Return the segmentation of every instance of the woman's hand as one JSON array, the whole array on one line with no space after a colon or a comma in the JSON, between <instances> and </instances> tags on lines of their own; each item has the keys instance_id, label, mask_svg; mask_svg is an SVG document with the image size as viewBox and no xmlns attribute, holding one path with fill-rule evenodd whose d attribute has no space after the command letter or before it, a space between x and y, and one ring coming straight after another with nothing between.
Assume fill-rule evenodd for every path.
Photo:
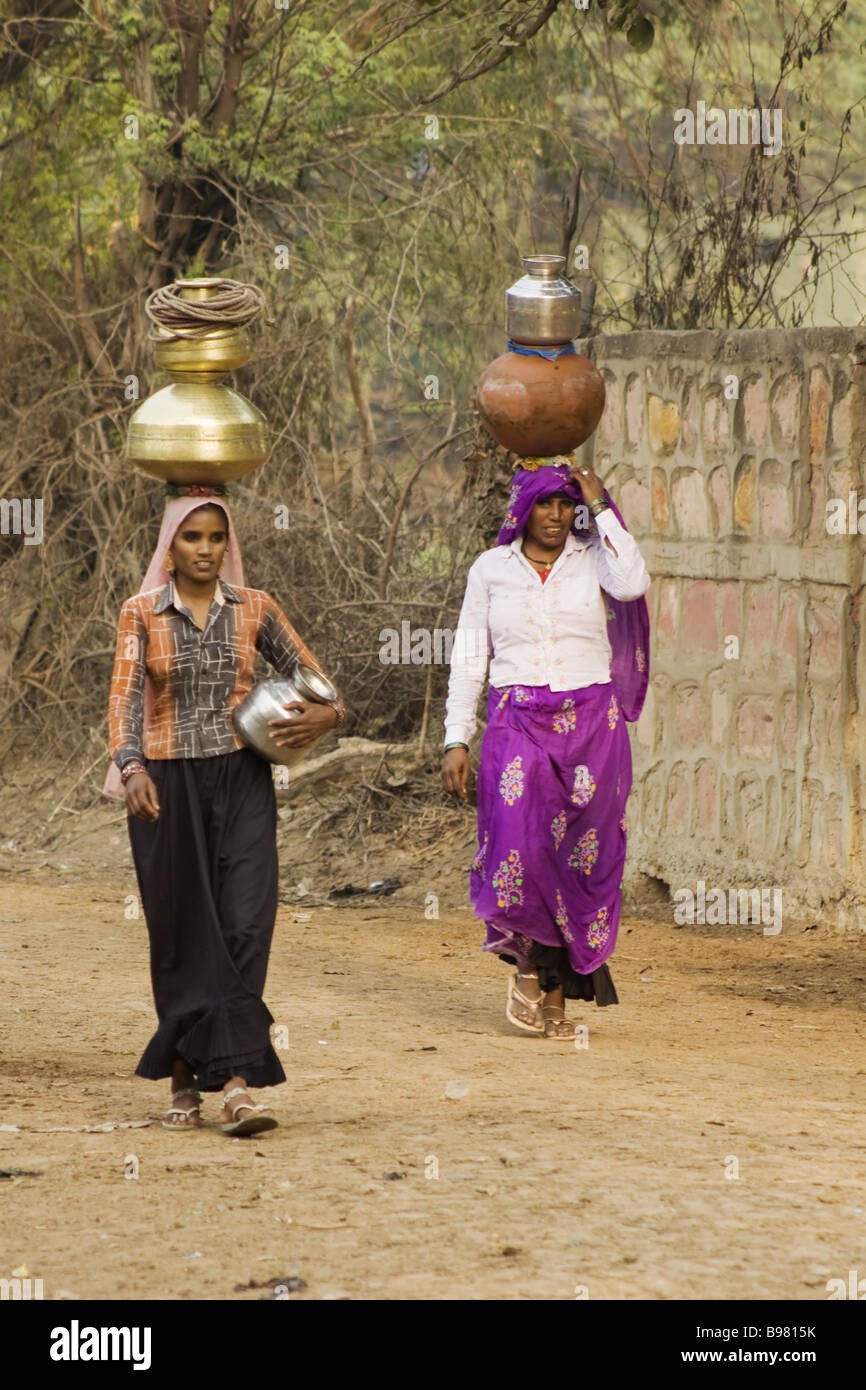
<instances>
[{"instance_id":1,"label":"woman's hand","mask_svg":"<svg viewBox=\"0 0 866 1390\"><path fill-rule=\"evenodd\" d=\"M126 785L126 802L128 813L140 821L153 822L158 819L160 809L156 787L150 776L145 771L130 777Z\"/></svg>"},{"instance_id":2,"label":"woman's hand","mask_svg":"<svg viewBox=\"0 0 866 1390\"><path fill-rule=\"evenodd\" d=\"M302 747L312 742L337 724L338 718L337 710L332 706L315 702L298 701L285 704L285 710L301 710L301 714L284 719L274 719L269 721L269 725L273 732L273 740L280 747Z\"/></svg>"},{"instance_id":3,"label":"woman's hand","mask_svg":"<svg viewBox=\"0 0 866 1390\"><path fill-rule=\"evenodd\" d=\"M458 747L450 749L443 756L441 768L442 783L445 789L464 803L468 802L466 787L471 768L469 756L466 749Z\"/></svg>"},{"instance_id":4,"label":"woman's hand","mask_svg":"<svg viewBox=\"0 0 866 1390\"><path fill-rule=\"evenodd\" d=\"M588 506L596 500L603 500L604 490L602 480L589 468L582 465L572 469L572 476L582 489L585 504ZM618 554L609 537L605 537L604 543L614 556L618 558Z\"/></svg>"},{"instance_id":5,"label":"woman's hand","mask_svg":"<svg viewBox=\"0 0 866 1390\"><path fill-rule=\"evenodd\" d=\"M571 469L572 478L578 483L582 491L584 502L588 505L597 500L603 499L604 487L601 479L588 467L584 465L579 465Z\"/></svg>"}]
</instances>

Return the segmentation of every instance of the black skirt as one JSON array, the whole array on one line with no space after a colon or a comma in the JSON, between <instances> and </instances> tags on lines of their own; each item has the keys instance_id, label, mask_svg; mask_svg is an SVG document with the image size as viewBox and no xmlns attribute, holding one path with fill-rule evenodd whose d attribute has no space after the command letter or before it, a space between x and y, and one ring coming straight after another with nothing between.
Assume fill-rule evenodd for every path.
<instances>
[{"instance_id":1,"label":"black skirt","mask_svg":"<svg viewBox=\"0 0 866 1390\"><path fill-rule=\"evenodd\" d=\"M188 1062L200 1091L218 1091L232 1076L241 1075L252 1088L274 1085L287 1079L269 1038L272 1016L262 1000L277 904L276 806L270 764L248 749L208 758L149 760L146 767L157 788L161 812L156 823L128 818L129 837L150 941L151 980L159 1025L135 1071L147 1079L169 1078L177 1058Z\"/></svg>"}]
</instances>

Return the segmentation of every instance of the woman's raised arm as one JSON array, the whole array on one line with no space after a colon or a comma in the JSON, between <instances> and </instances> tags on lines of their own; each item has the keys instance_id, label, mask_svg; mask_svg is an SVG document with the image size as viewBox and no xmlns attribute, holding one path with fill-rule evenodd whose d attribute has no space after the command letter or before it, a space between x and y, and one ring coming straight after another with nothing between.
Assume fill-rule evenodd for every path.
<instances>
[{"instance_id":1,"label":"woman's raised arm","mask_svg":"<svg viewBox=\"0 0 866 1390\"><path fill-rule=\"evenodd\" d=\"M651 580L639 548L633 536L621 525L612 509L606 506L595 518L599 536L596 552L596 570L600 586L615 598L621 600L632 600L641 597L649 588Z\"/></svg>"}]
</instances>

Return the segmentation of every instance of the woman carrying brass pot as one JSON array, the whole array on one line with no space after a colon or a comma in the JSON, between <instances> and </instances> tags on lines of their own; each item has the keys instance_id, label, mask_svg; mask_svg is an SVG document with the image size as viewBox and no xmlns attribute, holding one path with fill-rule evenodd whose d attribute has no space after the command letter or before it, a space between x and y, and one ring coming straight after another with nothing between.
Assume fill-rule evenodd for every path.
<instances>
[{"instance_id":1,"label":"woman carrying brass pot","mask_svg":"<svg viewBox=\"0 0 866 1390\"><path fill-rule=\"evenodd\" d=\"M167 502L157 547L140 591L122 605L110 697L109 726L112 761L103 794L126 798L131 847L149 935L151 976L159 1025L135 1071L147 1079L171 1078L172 1100L163 1122L168 1129L190 1129L200 1126L201 1091L224 1091L220 1128L229 1135L251 1134L277 1126L268 1108L253 1101L247 1089L277 1085L286 1078L270 1039L271 1015L262 999L277 905L276 807L270 763L243 744L233 726L232 712L254 685L253 667L257 651L282 675L290 675L298 660L322 671L272 596L246 587L235 529L223 500L207 500L209 488ZM299 701L285 707L296 712L271 722L275 743L299 749L346 720L340 697L330 704Z\"/></svg>"}]
</instances>

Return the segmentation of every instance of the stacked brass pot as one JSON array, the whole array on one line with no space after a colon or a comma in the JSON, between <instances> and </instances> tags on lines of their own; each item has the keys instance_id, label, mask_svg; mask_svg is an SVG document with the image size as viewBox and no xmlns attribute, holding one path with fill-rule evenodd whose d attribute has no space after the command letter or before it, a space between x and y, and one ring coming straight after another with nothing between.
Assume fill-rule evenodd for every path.
<instances>
[{"instance_id":1,"label":"stacked brass pot","mask_svg":"<svg viewBox=\"0 0 866 1390\"><path fill-rule=\"evenodd\" d=\"M225 376L248 361L253 351L247 327L229 327L203 331L199 329L168 331L159 327L153 335L155 364L170 374L171 382L144 400L130 418L125 458L143 473L168 483L212 485L233 481L265 461L269 452L269 431L264 415L247 399L224 382ZM213 278L175 281L178 298L191 303L205 303L216 296L225 282Z\"/></svg>"}]
</instances>

